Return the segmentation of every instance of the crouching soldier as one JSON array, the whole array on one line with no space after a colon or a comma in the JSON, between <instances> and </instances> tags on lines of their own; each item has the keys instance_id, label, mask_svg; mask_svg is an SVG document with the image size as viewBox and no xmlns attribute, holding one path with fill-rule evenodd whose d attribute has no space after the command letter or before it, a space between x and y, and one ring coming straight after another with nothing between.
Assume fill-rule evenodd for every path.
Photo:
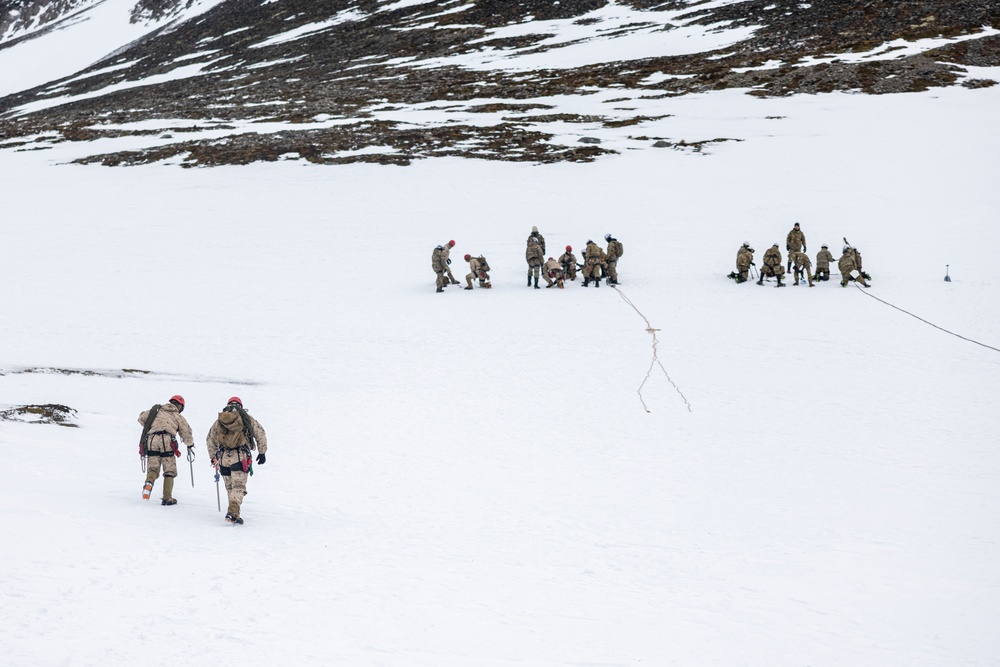
<instances>
[{"instance_id":1,"label":"crouching soldier","mask_svg":"<svg viewBox=\"0 0 1000 667\"><path fill-rule=\"evenodd\" d=\"M554 285L558 286L560 289L564 288L564 272L561 264L550 256L542 268L542 275L547 284L545 288L550 288Z\"/></svg>"},{"instance_id":2,"label":"crouching soldier","mask_svg":"<svg viewBox=\"0 0 1000 667\"><path fill-rule=\"evenodd\" d=\"M140 441L140 453L147 468L147 472L142 494L143 499L148 500L155 482L162 467L163 473L163 489L161 505L168 506L176 505L177 501L172 496L174 481L177 475L177 467L175 458L181 456L177 440L178 433L190 452L193 445L193 436L191 428L187 421L181 414L186 403L181 395L175 395L169 399L168 403L157 405L139 415L138 420L143 426L143 432Z\"/></svg>"},{"instance_id":3,"label":"crouching soldier","mask_svg":"<svg viewBox=\"0 0 1000 667\"><path fill-rule=\"evenodd\" d=\"M835 260L834 256L830 252L827 245L821 245L821 251L817 254L816 261L816 270L815 277L817 281L828 281L830 276L830 263Z\"/></svg>"},{"instance_id":4,"label":"crouching soldier","mask_svg":"<svg viewBox=\"0 0 1000 667\"><path fill-rule=\"evenodd\" d=\"M267 445L266 433L260 423L245 411L240 397L231 397L226 406L210 429L207 438L207 446L212 465L224 479L227 492L228 502L226 521L235 524L244 524L241 514L241 505L244 497L247 493L246 482L249 474L252 474L252 452L255 448L258 452L256 462L260 465L265 465Z\"/></svg>"},{"instance_id":5,"label":"crouching soldier","mask_svg":"<svg viewBox=\"0 0 1000 667\"><path fill-rule=\"evenodd\" d=\"M736 267L737 271L729 275L730 278L734 278L737 284L748 281L748 274L751 266L754 265L753 258L754 249L750 247L748 243L744 243L738 251L736 262Z\"/></svg>"},{"instance_id":6,"label":"crouching soldier","mask_svg":"<svg viewBox=\"0 0 1000 667\"><path fill-rule=\"evenodd\" d=\"M842 277L841 286L846 287L850 281L856 281L865 287L869 287L864 277L857 268L856 258L852 248L846 245L843 248L843 253L838 262L838 268Z\"/></svg>"},{"instance_id":7,"label":"crouching soldier","mask_svg":"<svg viewBox=\"0 0 1000 667\"><path fill-rule=\"evenodd\" d=\"M490 288L491 284L488 273L490 267L483 256L473 257L469 254L465 254L464 258L470 265L470 272L466 277L467 286L466 290L473 290L473 280L478 280L480 288Z\"/></svg>"},{"instance_id":8,"label":"crouching soldier","mask_svg":"<svg viewBox=\"0 0 1000 667\"><path fill-rule=\"evenodd\" d=\"M572 252L572 246L567 245L565 249L565 253L560 256L559 261L563 270L564 276L569 278L571 281L575 281L577 272L577 261L575 256Z\"/></svg>"},{"instance_id":9,"label":"crouching soldier","mask_svg":"<svg viewBox=\"0 0 1000 667\"><path fill-rule=\"evenodd\" d=\"M811 261L805 252L795 252L792 259L794 268L794 285L797 286L801 278L805 277L808 281L810 287L814 286L813 281L813 277L811 273Z\"/></svg>"},{"instance_id":10,"label":"crouching soldier","mask_svg":"<svg viewBox=\"0 0 1000 667\"><path fill-rule=\"evenodd\" d=\"M773 276L777 278L777 287L783 287L782 278L786 270L782 265L782 257L777 242L765 252L763 259L763 264L760 271L760 278L757 282L758 285L763 285L764 278Z\"/></svg>"},{"instance_id":11,"label":"crouching soldier","mask_svg":"<svg viewBox=\"0 0 1000 667\"><path fill-rule=\"evenodd\" d=\"M860 274L866 281L870 281L872 278L868 273L864 271L862 263L862 257L860 251L857 247L853 247L853 252L855 260L857 270Z\"/></svg>"}]
</instances>

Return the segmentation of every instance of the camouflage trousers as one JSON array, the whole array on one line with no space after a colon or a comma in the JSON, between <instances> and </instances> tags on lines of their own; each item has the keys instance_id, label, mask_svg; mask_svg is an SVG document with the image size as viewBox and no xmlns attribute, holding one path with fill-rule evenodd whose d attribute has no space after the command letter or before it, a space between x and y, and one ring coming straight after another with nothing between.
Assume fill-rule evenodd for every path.
<instances>
[{"instance_id":1,"label":"camouflage trousers","mask_svg":"<svg viewBox=\"0 0 1000 667\"><path fill-rule=\"evenodd\" d=\"M177 470L176 457L170 443L172 439L169 435L152 434L148 437L147 462L147 471L146 480L153 483L160 475L161 468L165 478L178 476Z\"/></svg>"},{"instance_id":2,"label":"camouflage trousers","mask_svg":"<svg viewBox=\"0 0 1000 667\"><path fill-rule=\"evenodd\" d=\"M451 271L450 266L447 266L445 270L449 281L452 284L459 284L459 281L455 279Z\"/></svg>"},{"instance_id":3,"label":"camouflage trousers","mask_svg":"<svg viewBox=\"0 0 1000 667\"><path fill-rule=\"evenodd\" d=\"M584 266L582 271L585 279L591 279L598 280L601 278L602 268L602 264L596 260L592 261L588 261Z\"/></svg>"},{"instance_id":4,"label":"camouflage trousers","mask_svg":"<svg viewBox=\"0 0 1000 667\"><path fill-rule=\"evenodd\" d=\"M240 507L245 496L248 492L246 486L248 472L243 470L242 461L251 461L252 455L243 453L238 449L223 449L220 464L220 473L223 478L227 493L229 508L229 513L236 517L239 516Z\"/></svg>"},{"instance_id":5,"label":"camouflage trousers","mask_svg":"<svg viewBox=\"0 0 1000 667\"><path fill-rule=\"evenodd\" d=\"M445 271L437 271L436 274L436 287L442 288L443 287L450 283L449 282Z\"/></svg>"},{"instance_id":6,"label":"camouflage trousers","mask_svg":"<svg viewBox=\"0 0 1000 667\"><path fill-rule=\"evenodd\" d=\"M617 269L616 268L618 259L613 260L609 260L606 265L606 275L610 278L612 282L617 283L618 281Z\"/></svg>"},{"instance_id":7,"label":"camouflage trousers","mask_svg":"<svg viewBox=\"0 0 1000 667\"><path fill-rule=\"evenodd\" d=\"M773 265L764 264L760 271L761 277L779 277L785 275L785 268L781 264Z\"/></svg>"},{"instance_id":8,"label":"camouflage trousers","mask_svg":"<svg viewBox=\"0 0 1000 667\"><path fill-rule=\"evenodd\" d=\"M554 284L561 283L564 275L562 269L555 269L553 270L544 272L542 276L548 285L550 286Z\"/></svg>"}]
</instances>

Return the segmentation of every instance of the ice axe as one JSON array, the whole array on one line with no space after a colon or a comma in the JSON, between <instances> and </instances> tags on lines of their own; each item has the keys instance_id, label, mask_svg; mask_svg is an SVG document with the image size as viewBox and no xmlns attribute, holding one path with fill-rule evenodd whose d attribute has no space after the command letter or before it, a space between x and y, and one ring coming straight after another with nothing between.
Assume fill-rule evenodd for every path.
<instances>
[{"instance_id":1,"label":"ice axe","mask_svg":"<svg viewBox=\"0 0 1000 667\"><path fill-rule=\"evenodd\" d=\"M944 281L947 282L951 282L951 279L949 273L949 265L946 265L946 276L944 277Z\"/></svg>"}]
</instances>

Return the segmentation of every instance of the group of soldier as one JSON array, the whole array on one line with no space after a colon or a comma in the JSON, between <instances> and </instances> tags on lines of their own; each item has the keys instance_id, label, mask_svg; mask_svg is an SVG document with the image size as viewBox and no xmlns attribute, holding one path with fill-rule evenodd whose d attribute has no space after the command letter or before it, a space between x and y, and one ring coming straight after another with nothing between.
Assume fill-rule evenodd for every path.
<instances>
[{"instance_id":1,"label":"group of soldier","mask_svg":"<svg viewBox=\"0 0 1000 667\"><path fill-rule=\"evenodd\" d=\"M800 223L796 222L786 237L787 266L782 266L782 255L777 243L765 251L757 285L763 285L765 278L772 277L777 278L777 287L786 286L781 280L786 273L793 273L794 285L798 285L804 279L810 287L815 286L814 281L828 281L830 277L830 265L835 259L827 245L822 245L821 250L816 257L816 274L812 274L812 263L807 253L806 238L800 227ZM841 275L841 286L845 287L851 282L857 282L867 288L870 277L863 269L861 251L845 243L841 256L837 262L838 269ZM756 267L754 260L754 250L748 243L744 243L737 252L736 270L727 277L734 279L737 284L747 282L751 267Z\"/></svg>"},{"instance_id":2,"label":"group of soldier","mask_svg":"<svg viewBox=\"0 0 1000 667\"><path fill-rule=\"evenodd\" d=\"M539 289L539 276L545 280L547 288L555 287L564 288L566 280L576 281L578 268L584 277L583 286L587 288L591 283L597 288L604 279L611 285L618 285L617 264L623 253L623 245L609 233L604 236L608 248L603 249L592 240L587 241L583 255L583 264L578 264L571 245L565 246L565 252L557 259L551 256L546 259L546 245L544 237L534 225L526 241L525 259L527 264L527 286ZM432 254L432 267L436 276L436 291L440 293L449 285L460 284L451 273L449 253L456 241L451 240L444 244L436 246ZM481 288L492 288L489 274L490 266L483 255L475 256L465 253L464 258L470 267L470 273L466 277L466 290L474 290L474 281Z\"/></svg>"},{"instance_id":3,"label":"group of soldier","mask_svg":"<svg viewBox=\"0 0 1000 667\"><path fill-rule=\"evenodd\" d=\"M257 465L264 465L266 460L267 440L265 431L258 421L247 413L240 398L235 396L229 399L225 407L209 430L206 442L211 465L216 469L216 483L220 475L224 479L228 501L226 522L243 525L240 513L243 498L247 494L246 485L248 475L252 475L252 450L257 449ZM182 396L174 395L166 403L156 405L140 414L138 420L144 427L140 442L140 455L147 473L141 497L148 501L154 484L162 469L164 478L161 505L168 506L176 505L177 501L172 494L177 471L176 458L181 457L178 438L187 445L189 462L194 461L192 428L182 414L186 403Z\"/></svg>"}]
</instances>

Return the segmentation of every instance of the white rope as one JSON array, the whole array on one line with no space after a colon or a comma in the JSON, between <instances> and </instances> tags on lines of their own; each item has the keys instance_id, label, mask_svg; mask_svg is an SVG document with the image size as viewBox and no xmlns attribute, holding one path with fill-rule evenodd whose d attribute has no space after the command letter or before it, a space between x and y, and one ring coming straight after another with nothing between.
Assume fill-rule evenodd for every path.
<instances>
[{"instance_id":1,"label":"white rope","mask_svg":"<svg viewBox=\"0 0 1000 667\"><path fill-rule=\"evenodd\" d=\"M651 334L653 338L652 347L652 357L651 362L644 379L637 390L640 400L646 412L651 413L642 395L642 390L644 386L649 379L655 364L659 365L668 381L673 386L684 402L689 412L694 412L691 405L684 394L674 382L658 357L658 346L659 342L656 332L661 331L653 327L648 319L623 292L617 285L611 285L627 304L633 308L646 323L646 331Z\"/></svg>"}]
</instances>

